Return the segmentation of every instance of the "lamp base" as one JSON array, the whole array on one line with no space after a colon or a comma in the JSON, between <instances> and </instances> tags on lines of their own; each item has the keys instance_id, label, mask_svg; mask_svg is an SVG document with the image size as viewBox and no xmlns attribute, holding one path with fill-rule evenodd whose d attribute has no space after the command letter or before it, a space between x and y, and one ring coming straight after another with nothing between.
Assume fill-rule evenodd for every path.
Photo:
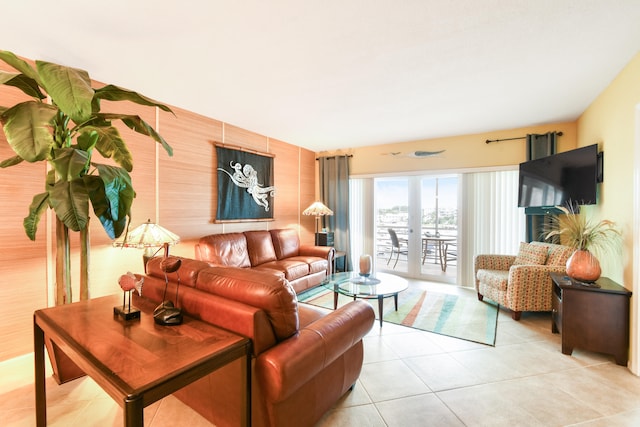
<instances>
[{"instance_id":1,"label":"lamp base","mask_svg":"<svg viewBox=\"0 0 640 427\"><path fill-rule=\"evenodd\" d=\"M128 307L117 306L113 308L114 315L118 316L124 320L140 319L141 314L139 309Z\"/></svg>"},{"instance_id":2,"label":"lamp base","mask_svg":"<svg viewBox=\"0 0 640 427\"><path fill-rule=\"evenodd\" d=\"M157 307L154 311L154 319L155 323L160 325L167 326L177 325L181 324L183 320L183 316L180 308L175 307L171 301L165 301Z\"/></svg>"}]
</instances>

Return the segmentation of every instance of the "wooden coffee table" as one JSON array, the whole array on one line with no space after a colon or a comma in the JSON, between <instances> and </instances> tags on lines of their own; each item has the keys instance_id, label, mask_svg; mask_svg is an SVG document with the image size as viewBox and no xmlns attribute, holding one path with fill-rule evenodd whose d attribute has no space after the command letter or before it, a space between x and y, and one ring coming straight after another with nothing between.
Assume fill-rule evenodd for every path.
<instances>
[{"instance_id":1,"label":"wooden coffee table","mask_svg":"<svg viewBox=\"0 0 640 427\"><path fill-rule=\"evenodd\" d=\"M324 288L334 291L334 309L337 309L338 295L341 294L355 298L368 299L377 299L380 326L382 327L383 323L383 302L384 298L393 296L396 312L398 308L398 293L408 288L408 281L401 277L392 274L384 273L376 273L366 278L353 271L333 274L325 279L321 284Z\"/></svg>"},{"instance_id":2,"label":"wooden coffee table","mask_svg":"<svg viewBox=\"0 0 640 427\"><path fill-rule=\"evenodd\" d=\"M161 326L154 324L152 313L155 305L145 299L135 305L142 311L140 320L125 321L113 315L113 306L122 305L122 295L115 295L39 310L34 313L34 337L36 404L36 420L38 426L46 426L46 402L44 344L45 335L56 345L80 368L108 393L123 409L125 426L143 426L143 408L227 364L242 357L247 359L245 377L237 380L246 382L243 407L247 411L238 415L245 425L251 425L251 403L250 399L251 381L251 340L185 315L183 324L176 326Z\"/></svg>"}]
</instances>

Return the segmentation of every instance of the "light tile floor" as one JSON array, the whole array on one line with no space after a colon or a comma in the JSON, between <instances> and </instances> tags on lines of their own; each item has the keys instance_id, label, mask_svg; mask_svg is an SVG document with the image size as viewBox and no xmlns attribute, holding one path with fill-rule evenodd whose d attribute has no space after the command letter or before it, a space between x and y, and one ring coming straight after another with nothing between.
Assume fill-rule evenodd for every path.
<instances>
[{"instance_id":1,"label":"light tile floor","mask_svg":"<svg viewBox=\"0 0 640 427\"><path fill-rule=\"evenodd\" d=\"M339 426L566 426L640 426L640 379L613 361L609 356L577 350L569 357L560 352L560 336L551 333L549 313L524 313L520 322L513 321L507 311L500 311L496 347L491 347L387 323L381 328L376 324L365 340L365 364L354 391L349 393L318 423L318 427ZM48 376L47 385L49 426L122 426L122 410L88 377L59 386ZM8 426L35 426L33 380L33 356L27 355L0 364L0 424ZM145 426L185 425L192 427L209 426L208 422L171 396L145 409Z\"/></svg>"}]
</instances>

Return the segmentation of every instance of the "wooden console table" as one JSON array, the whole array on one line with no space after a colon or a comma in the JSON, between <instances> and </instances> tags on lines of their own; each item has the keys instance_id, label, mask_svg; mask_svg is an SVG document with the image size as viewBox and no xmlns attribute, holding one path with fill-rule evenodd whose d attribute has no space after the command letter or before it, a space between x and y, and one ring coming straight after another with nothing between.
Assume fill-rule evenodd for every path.
<instances>
[{"instance_id":1,"label":"wooden console table","mask_svg":"<svg viewBox=\"0 0 640 427\"><path fill-rule=\"evenodd\" d=\"M626 366L628 359L629 335L629 309L631 292L608 278L602 277L595 282L595 286L585 286L573 281L563 274L550 273L553 282L552 317L552 333L562 333L562 354L571 355L574 348L614 355L616 364Z\"/></svg>"},{"instance_id":2,"label":"wooden console table","mask_svg":"<svg viewBox=\"0 0 640 427\"><path fill-rule=\"evenodd\" d=\"M155 324L152 314L154 307L147 300L136 305L142 311L140 320L124 321L113 314L113 306L122 305L122 295L115 295L39 310L34 313L35 384L36 390L36 420L38 426L46 426L46 405L44 339L50 339L81 369L100 385L123 408L124 426L143 426L143 408L227 364L244 356L246 360L245 380L243 413L238 415L243 424L251 426L251 344L250 340L204 322L185 316L182 324L178 326L160 326Z\"/></svg>"}]
</instances>

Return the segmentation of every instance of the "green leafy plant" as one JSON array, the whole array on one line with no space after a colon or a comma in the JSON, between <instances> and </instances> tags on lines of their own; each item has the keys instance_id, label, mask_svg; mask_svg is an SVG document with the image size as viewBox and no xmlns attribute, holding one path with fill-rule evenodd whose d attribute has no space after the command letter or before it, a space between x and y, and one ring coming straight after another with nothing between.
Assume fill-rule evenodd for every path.
<instances>
[{"instance_id":1,"label":"green leafy plant","mask_svg":"<svg viewBox=\"0 0 640 427\"><path fill-rule=\"evenodd\" d=\"M615 223L609 220L603 220L596 222L589 219L584 215L576 212L574 208L559 206L558 209L562 211L563 215L554 216L545 231L545 240L551 239L557 236L560 240L561 244L568 246L576 250L588 250L596 255L601 254L606 250L619 248L618 244L621 239L621 233L616 227Z\"/></svg>"},{"instance_id":2,"label":"green leafy plant","mask_svg":"<svg viewBox=\"0 0 640 427\"><path fill-rule=\"evenodd\" d=\"M69 269L69 230L81 233L81 268L80 299L88 299L89 203L109 237L115 239L126 230L135 193L129 173L133 168L132 155L113 122L120 121L136 132L147 136L163 146L168 154L172 156L172 148L154 129L137 115L101 112L101 101L127 101L172 112L170 108L137 93L111 85L94 89L88 73L82 70L39 60L35 62L35 68L9 51L0 51L0 59L18 72L0 71L0 84L12 86L27 94L31 99L9 107L0 106L0 119L7 141L16 155L0 163L2 168L18 165L24 161L31 163L45 161L51 166L44 183L44 192L35 195L23 223L26 234L31 240L35 240L40 218L49 207L56 213L57 265L56 285L57 289L56 303L60 304L72 301ZM104 158L113 160L118 166L96 163L92 158L96 150Z\"/></svg>"}]
</instances>

